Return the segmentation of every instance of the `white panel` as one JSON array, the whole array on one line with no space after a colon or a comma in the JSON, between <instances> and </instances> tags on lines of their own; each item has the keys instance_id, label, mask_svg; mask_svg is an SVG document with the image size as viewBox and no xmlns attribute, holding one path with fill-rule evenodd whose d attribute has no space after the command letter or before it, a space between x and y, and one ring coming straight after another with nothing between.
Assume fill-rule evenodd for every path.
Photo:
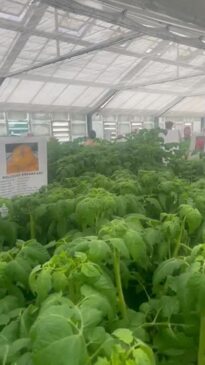
<instances>
[{"instance_id":1,"label":"white panel","mask_svg":"<svg viewBox=\"0 0 205 365\"><path fill-rule=\"evenodd\" d=\"M131 131L131 124L129 123L124 123L120 122L122 123L118 123L118 135L125 135L130 133Z\"/></svg>"},{"instance_id":2,"label":"white panel","mask_svg":"<svg viewBox=\"0 0 205 365\"><path fill-rule=\"evenodd\" d=\"M40 22L37 28L41 30L44 30L48 32L51 32L55 30L55 26L54 9L50 7L49 7L40 21Z\"/></svg>"},{"instance_id":3,"label":"white panel","mask_svg":"<svg viewBox=\"0 0 205 365\"><path fill-rule=\"evenodd\" d=\"M86 32L83 38L84 39L88 41L96 43L101 42L116 36L127 32L128 30L122 27L104 22L100 20L95 20L94 25L93 23L92 27L88 27Z\"/></svg>"},{"instance_id":4,"label":"white panel","mask_svg":"<svg viewBox=\"0 0 205 365\"><path fill-rule=\"evenodd\" d=\"M205 96L203 97L189 97L185 99L180 103L173 108L172 107L172 111L177 111L184 112L188 111L197 112L202 112L202 114L205 113Z\"/></svg>"},{"instance_id":5,"label":"white panel","mask_svg":"<svg viewBox=\"0 0 205 365\"><path fill-rule=\"evenodd\" d=\"M44 87L40 90L36 97L33 99L32 103L35 104L42 104L47 105L52 103L60 94L66 87L66 84L49 83L51 82L47 83L46 83Z\"/></svg>"},{"instance_id":6,"label":"white panel","mask_svg":"<svg viewBox=\"0 0 205 365\"><path fill-rule=\"evenodd\" d=\"M118 92L117 96L113 97L111 101L106 105L105 109L116 108L120 108L122 104L126 102L128 100L133 96L133 92L131 91L124 91L119 93Z\"/></svg>"},{"instance_id":7,"label":"white panel","mask_svg":"<svg viewBox=\"0 0 205 365\"><path fill-rule=\"evenodd\" d=\"M78 97L85 91L87 87L83 86L68 86L64 92L60 95L54 103L56 105L63 105L68 106L72 104L76 99Z\"/></svg>"},{"instance_id":8,"label":"white panel","mask_svg":"<svg viewBox=\"0 0 205 365\"><path fill-rule=\"evenodd\" d=\"M147 106L146 109L148 110L152 110L157 111L163 109L167 105L176 99L176 97L175 96L165 95L158 95L158 96L155 101L154 101Z\"/></svg>"},{"instance_id":9,"label":"white panel","mask_svg":"<svg viewBox=\"0 0 205 365\"><path fill-rule=\"evenodd\" d=\"M160 95L154 94L145 94L145 95L141 100L134 104L133 105L131 108L141 110L146 110L146 108L150 106L154 101L158 99ZM123 107L127 109L127 105L126 103ZM142 96L142 93L141 94Z\"/></svg>"},{"instance_id":10,"label":"white panel","mask_svg":"<svg viewBox=\"0 0 205 365\"><path fill-rule=\"evenodd\" d=\"M5 102L8 97L15 88L19 81L20 80L10 78L8 79L6 79L0 87L0 102Z\"/></svg>"},{"instance_id":11,"label":"white panel","mask_svg":"<svg viewBox=\"0 0 205 365\"><path fill-rule=\"evenodd\" d=\"M94 80L105 83L106 82L110 83L115 81L119 81L129 70L140 62L140 60L133 57L128 56L124 55L119 55L109 52L104 52L103 54L100 52L98 52L91 57L84 57L74 62L70 63L69 72L73 71L74 72L76 71L76 67L81 67L77 75L76 73L76 79L81 80L89 80L89 74L91 80Z\"/></svg>"},{"instance_id":12,"label":"white panel","mask_svg":"<svg viewBox=\"0 0 205 365\"><path fill-rule=\"evenodd\" d=\"M7 129L6 124L0 123L0 136L6 136L7 134Z\"/></svg>"},{"instance_id":13,"label":"white panel","mask_svg":"<svg viewBox=\"0 0 205 365\"><path fill-rule=\"evenodd\" d=\"M89 87L83 94L72 103L72 106L77 106L84 107L88 106L88 107L93 105L93 102L97 100L104 95L107 91L106 89L100 88Z\"/></svg>"},{"instance_id":14,"label":"white panel","mask_svg":"<svg viewBox=\"0 0 205 365\"><path fill-rule=\"evenodd\" d=\"M18 111L9 111L7 114L7 120L10 121L28 121L28 116L26 112Z\"/></svg>"},{"instance_id":15,"label":"white panel","mask_svg":"<svg viewBox=\"0 0 205 365\"><path fill-rule=\"evenodd\" d=\"M175 96L156 94L151 94L143 92L131 91L125 91L123 92L122 92L109 103L106 108L109 109L114 109L114 108L130 110L144 110L142 111L151 110L156 110L154 111L160 110L173 100L175 99Z\"/></svg>"},{"instance_id":16,"label":"white panel","mask_svg":"<svg viewBox=\"0 0 205 365\"><path fill-rule=\"evenodd\" d=\"M154 90L169 90L173 92L182 92L180 93L186 92L186 94L189 89L193 88L196 83L203 81L204 78L200 77L193 77L195 78L181 80L170 82L168 82L160 84L151 85L147 88ZM204 87L203 84L201 87L199 86L198 85L196 90L197 92L203 88Z\"/></svg>"},{"instance_id":17,"label":"white panel","mask_svg":"<svg viewBox=\"0 0 205 365\"><path fill-rule=\"evenodd\" d=\"M130 97L126 103L119 106L119 108L126 109L135 109L136 105L140 110L139 105L145 100L147 100L148 96L148 94L141 92L132 92L132 97Z\"/></svg>"},{"instance_id":18,"label":"white panel","mask_svg":"<svg viewBox=\"0 0 205 365\"><path fill-rule=\"evenodd\" d=\"M22 0L17 3L18 2L12 2L8 0L1 0L1 6L0 11L1 11L3 15L3 13L7 13L18 16L22 11L24 7L24 4L30 0L22 1Z\"/></svg>"},{"instance_id":19,"label":"white panel","mask_svg":"<svg viewBox=\"0 0 205 365\"><path fill-rule=\"evenodd\" d=\"M13 71L20 68L31 65L35 62L38 62L38 57L39 57L45 54L42 52L44 46L48 43L48 39L43 37L31 36L28 40L22 51L21 51L19 55L16 59L11 69ZM19 62L21 66L19 68ZM21 60L22 62L23 60L22 65L21 64ZM50 42L54 42L55 41L50 41Z\"/></svg>"},{"instance_id":20,"label":"white panel","mask_svg":"<svg viewBox=\"0 0 205 365\"><path fill-rule=\"evenodd\" d=\"M166 79L170 77L176 77L177 75L177 67L173 65L168 66L159 62L157 62L151 61L139 72L135 74L136 75L132 78L131 83L135 82L145 82L149 81L151 83L150 84L154 81L162 80Z\"/></svg>"},{"instance_id":21,"label":"white panel","mask_svg":"<svg viewBox=\"0 0 205 365\"><path fill-rule=\"evenodd\" d=\"M10 48L11 47L14 40L18 33L16 32L5 29L0 28L0 66L2 62L3 63L5 57L8 52L9 52Z\"/></svg>"},{"instance_id":22,"label":"white panel","mask_svg":"<svg viewBox=\"0 0 205 365\"><path fill-rule=\"evenodd\" d=\"M21 103L29 103L32 99L37 93L43 84L43 82L35 81L30 81L24 80L20 82L20 83L8 99L8 102Z\"/></svg>"},{"instance_id":23,"label":"white panel","mask_svg":"<svg viewBox=\"0 0 205 365\"><path fill-rule=\"evenodd\" d=\"M98 138L102 139L103 137L103 121L101 120L96 120L94 119L92 123L92 127L93 129L96 133L97 138Z\"/></svg>"},{"instance_id":24,"label":"white panel","mask_svg":"<svg viewBox=\"0 0 205 365\"><path fill-rule=\"evenodd\" d=\"M49 124L44 124L38 125L32 124L31 129L32 133L36 136L49 136L51 133L51 129Z\"/></svg>"},{"instance_id":25,"label":"white panel","mask_svg":"<svg viewBox=\"0 0 205 365\"><path fill-rule=\"evenodd\" d=\"M145 36L143 37L138 39L134 41L129 45L128 50L132 51L136 51L138 53L142 53L142 54L149 50L150 52L158 44L162 41L161 40L153 37L149 37Z\"/></svg>"}]
</instances>

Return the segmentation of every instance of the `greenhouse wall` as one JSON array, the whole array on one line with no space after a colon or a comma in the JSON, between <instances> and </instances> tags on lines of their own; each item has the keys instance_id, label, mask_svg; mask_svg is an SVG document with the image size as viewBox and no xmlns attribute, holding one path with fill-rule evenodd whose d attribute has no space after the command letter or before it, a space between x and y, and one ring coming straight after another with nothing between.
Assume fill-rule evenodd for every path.
<instances>
[{"instance_id":1,"label":"greenhouse wall","mask_svg":"<svg viewBox=\"0 0 205 365\"><path fill-rule=\"evenodd\" d=\"M51 113L45 112L36 112L30 113L19 111L0 112L0 136L13 135L24 135L30 133L36 136L52 136L63 142L73 140L87 136L87 118L86 114L80 113L56 112ZM92 118L92 129L96 131L97 138L109 140L113 140L118 136L124 136L144 128L149 129L154 128L155 124L155 117L151 116L120 114L101 114L95 113ZM165 128L165 122L171 119L174 123L174 127L183 132L185 126L190 126L193 134L201 131L201 118L181 117L173 117L166 116L158 119L160 128Z\"/></svg>"},{"instance_id":2,"label":"greenhouse wall","mask_svg":"<svg viewBox=\"0 0 205 365\"><path fill-rule=\"evenodd\" d=\"M31 134L37 136L51 136L55 137L62 142L65 141L73 140L80 137L85 137L87 134L87 123L86 114L72 114L65 112L61 112L45 113L41 112L35 113L29 113L18 111L0 112L0 136L4 136L9 135L17 136Z\"/></svg>"}]
</instances>

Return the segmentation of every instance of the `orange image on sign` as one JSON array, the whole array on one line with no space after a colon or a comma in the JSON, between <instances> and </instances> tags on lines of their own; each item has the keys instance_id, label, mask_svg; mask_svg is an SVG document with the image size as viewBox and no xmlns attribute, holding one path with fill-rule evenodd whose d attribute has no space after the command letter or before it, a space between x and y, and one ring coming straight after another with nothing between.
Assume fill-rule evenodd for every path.
<instances>
[{"instance_id":1,"label":"orange image on sign","mask_svg":"<svg viewBox=\"0 0 205 365\"><path fill-rule=\"evenodd\" d=\"M37 149L38 145L35 143L31 145L27 144L6 145L7 161L7 174L10 174L22 172L31 172L38 171L39 169L39 163L37 155L38 150Z\"/></svg>"}]
</instances>

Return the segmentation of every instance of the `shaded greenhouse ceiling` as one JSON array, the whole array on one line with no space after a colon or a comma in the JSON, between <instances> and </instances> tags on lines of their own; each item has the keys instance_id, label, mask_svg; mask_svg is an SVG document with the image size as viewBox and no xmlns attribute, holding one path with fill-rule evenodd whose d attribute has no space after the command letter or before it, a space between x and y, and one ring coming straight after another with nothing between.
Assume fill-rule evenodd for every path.
<instances>
[{"instance_id":1,"label":"shaded greenhouse ceiling","mask_svg":"<svg viewBox=\"0 0 205 365\"><path fill-rule=\"evenodd\" d=\"M45 111L66 110L81 111L89 113L99 110L121 111L125 114L129 111L145 113L156 116L173 109L177 112L205 114L205 109L201 100L205 99L205 53L204 30L198 26L155 12L149 8L149 2L126 1L126 9L124 1L107 0L103 1L87 0L83 1L47 0L35 1L3 0L0 13L0 75L2 83L0 87L0 111L11 110ZM176 107L182 103L182 108Z\"/></svg>"}]
</instances>

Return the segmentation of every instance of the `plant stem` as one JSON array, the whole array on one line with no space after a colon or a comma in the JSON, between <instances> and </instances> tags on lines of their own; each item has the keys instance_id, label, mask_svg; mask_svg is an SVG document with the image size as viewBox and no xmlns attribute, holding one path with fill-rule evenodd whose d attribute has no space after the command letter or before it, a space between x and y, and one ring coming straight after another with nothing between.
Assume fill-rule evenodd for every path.
<instances>
[{"instance_id":1,"label":"plant stem","mask_svg":"<svg viewBox=\"0 0 205 365\"><path fill-rule=\"evenodd\" d=\"M178 255L178 254L181 244L182 237L184 229L185 223L186 218L184 218L182 223L180 233L176 243L176 245L173 255L173 257L177 257Z\"/></svg>"},{"instance_id":2,"label":"plant stem","mask_svg":"<svg viewBox=\"0 0 205 365\"><path fill-rule=\"evenodd\" d=\"M199 340L198 357L198 361L197 365L205 365L205 313L201 313L200 322L200 335Z\"/></svg>"},{"instance_id":3,"label":"plant stem","mask_svg":"<svg viewBox=\"0 0 205 365\"><path fill-rule=\"evenodd\" d=\"M115 249L114 248L113 255L113 261L114 269L115 279L117 290L119 302L119 307L122 317L125 318L127 317L127 310L123 292L122 285L120 269L120 256L119 252Z\"/></svg>"},{"instance_id":4,"label":"plant stem","mask_svg":"<svg viewBox=\"0 0 205 365\"><path fill-rule=\"evenodd\" d=\"M35 239L35 224L34 219L32 213L30 213L30 235L31 239Z\"/></svg>"}]
</instances>

